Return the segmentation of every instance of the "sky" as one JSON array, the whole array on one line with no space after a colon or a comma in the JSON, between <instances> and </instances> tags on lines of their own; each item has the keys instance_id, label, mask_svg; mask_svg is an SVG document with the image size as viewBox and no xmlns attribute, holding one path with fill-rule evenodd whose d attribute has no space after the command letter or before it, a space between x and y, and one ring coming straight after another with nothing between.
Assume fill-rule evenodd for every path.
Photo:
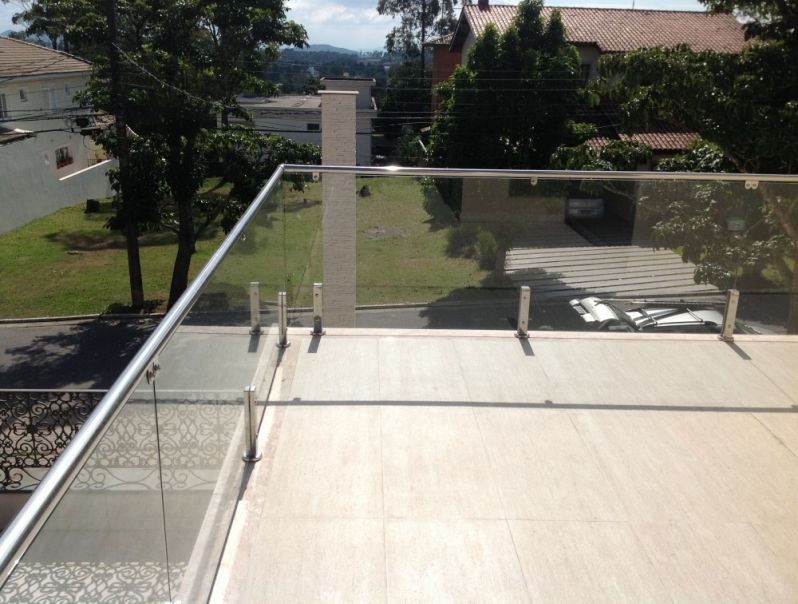
<instances>
[{"instance_id":1,"label":"sky","mask_svg":"<svg viewBox=\"0 0 798 604\"><path fill-rule=\"evenodd\" d=\"M376 10L377 0L287 0L289 18L305 26L311 44L328 44L354 50L370 50L383 48L387 31L392 28L393 19L378 14ZM697 0L634 0L636 8L671 10L702 10L703 8ZM632 0L548 0L545 4L553 6L583 6L612 8L632 8ZM20 9L13 0L8 4L0 3L0 31L19 28L11 24L11 16ZM517 4L517 0L495 0L497 4Z\"/></svg>"}]
</instances>

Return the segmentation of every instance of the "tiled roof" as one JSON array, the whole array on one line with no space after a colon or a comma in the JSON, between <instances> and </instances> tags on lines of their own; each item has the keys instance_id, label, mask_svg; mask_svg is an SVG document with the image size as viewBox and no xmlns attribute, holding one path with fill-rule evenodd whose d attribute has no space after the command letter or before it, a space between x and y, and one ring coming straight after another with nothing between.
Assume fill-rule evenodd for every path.
<instances>
[{"instance_id":1,"label":"tiled roof","mask_svg":"<svg viewBox=\"0 0 798 604\"><path fill-rule=\"evenodd\" d=\"M679 152L684 150L698 137L697 133L683 130L666 124L652 125L648 131L630 134L619 133L617 138L621 140L639 142L649 147L655 152ZM602 136L588 139L585 144L596 153L613 140L618 140L613 137Z\"/></svg>"},{"instance_id":2,"label":"tiled roof","mask_svg":"<svg viewBox=\"0 0 798 604\"><path fill-rule=\"evenodd\" d=\"M91 70L91 64L83 60L63 52L57 51L34 44L6 37L0 35L0 84L5 77L23 77L40 75L87 72Z\"/></svg>"},{"instance_id":3,"label":"tiled roof","mask_svg":"<svg viewBox=\"0 0 798 604\"><path fill-rule=\"evenodd\" d=\"M702 12L646 10L566 7L557 7L561 14L569 41L575 44L595 44L603 52L626 52L638 49L659 46L670 47L685 43L695 51L740 52L745 45L744 33L740 23L731 15L712 15ZM517 11L517 5L490 5L487 10L482 10L476 5L465 5L463 9L464 15L476 35L481 34L488 23L494 23L502 32L509 26ZM544 7L544 15L549 16L555 7Z\"/></svg>"},{"instance_id":4,"label":"tiled roof","mask_svg":"<svg viewBox=\"0 0 798 604\"><path fill-rule=\"evenodd\" d=\"M636 133L630 135L622 134L618 135L621 140L629 140L638 142L646 145L654 151L681 151L687 148L698 136L696 132L672 131L668 131L663 128L656 131Z\"/></svg>"}]
</instances>

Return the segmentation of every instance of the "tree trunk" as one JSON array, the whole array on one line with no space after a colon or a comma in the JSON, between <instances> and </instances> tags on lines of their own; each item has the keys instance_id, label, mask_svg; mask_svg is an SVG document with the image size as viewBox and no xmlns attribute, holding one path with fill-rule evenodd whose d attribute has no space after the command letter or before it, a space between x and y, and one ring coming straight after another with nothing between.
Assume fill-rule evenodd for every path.
<instances>
[{"instance_id":1,"label":"tree trunk","mask_svg":"<svg viewBox=\"0 0 798 604\"><path fill-rule=\"evenodd\" d=\"M138 239L138 227L135 221L134 202L128 194L129 170L129 151L125 113L124 93L122 88L116 12L116 0L107 0L108 40L111 74L111 97L114 115L117 141L117 155L119 167L120 193L120 203L124 222L132 308L141 309L144 305L144 293Z\"/></svg>"},{"instance_id":2,"label":"tree trunk","mask_svg":"<svg viewBox=\"0 0 798 604\"><path fill-rule=\"evenodd\" d=\"M138 237L138 227L134 220L127 218L124 228L127 256L132 308L139 310L143 308L144 304L144 295L143 284Z\"/></svg>"},{"instance_id":3,"label":"tree trunk","mask_svg":"<svg viewBox=\"0 0 798 604\"><path fill-rule=\"evenodd\" d=\"M427 0L422 0L421 25L421 49L420 60L421 74L420 87L424 87L425 83L424 79L425 75L425 51L424 44L426 41L426 29L427 7Z\"/></svg>"},{"instance_id":4,"label":"tree trunk","mask_svg":"<svg viewBox=\"0 0 798 604\"><path fill-rule=\"evenodd\" d=\"M788 294L789 295L787 329L787 334L798 334L798 243L794 245L795 250L793 255L794 265L793 264L792 278Z\"/></svg>"},{"instance_id":5,"label":"tree trunk","mask_svg":"<svg viewBox=\"0 0 798 604\"><path fill-rule=\"evenodd\" d=\"M195 248L196 236L194 231L192 207L192 201L191 196L178 200L178 217L179 221L178 236L178 248L175 260L171 282L168 309L173 306L188 286L188 278L192 254Z\"/></svg>"}]
</instances>

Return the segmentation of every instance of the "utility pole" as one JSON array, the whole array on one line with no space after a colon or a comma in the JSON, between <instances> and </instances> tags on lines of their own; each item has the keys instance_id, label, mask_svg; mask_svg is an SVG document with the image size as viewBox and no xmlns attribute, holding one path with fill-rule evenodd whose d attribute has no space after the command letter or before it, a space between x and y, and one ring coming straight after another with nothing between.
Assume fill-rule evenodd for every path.
<instances>
[{"instance_id":1,"label":"utility pole","mask_svg":"<svg viewBox=\"0 0 798 604\"><path fill-rule=\"evenodd\" d=\"M106 0L106 4L111 83L111 101L115 122L117 145L116 153L119 167L120 197L121 213L124 223L131 297L131 306L138 310L144 307L144 296L138 237L138 227L134 213L135 201L129 198L129 147L125 114L125 99L122 82L118 33L116 0Z\"/></svg>"}]
</instances>

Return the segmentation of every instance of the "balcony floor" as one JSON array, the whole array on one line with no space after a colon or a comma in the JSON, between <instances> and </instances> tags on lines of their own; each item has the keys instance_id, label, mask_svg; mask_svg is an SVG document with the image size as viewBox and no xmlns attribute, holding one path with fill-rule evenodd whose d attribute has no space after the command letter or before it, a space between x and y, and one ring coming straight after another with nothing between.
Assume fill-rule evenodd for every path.
<instances>
[{"instance_id":1,"label":"balcony floor","mask_svg":"<svg viewBox=\"0 0 798 604\"><path fill-rule=\"evenodd\" d=\"M215 602L422 601L788 602L798 600L798 348L798 340L781 337L739 338L732 346L708 337L535 333L527 342L499 332L418 332L379 330L329 330L325 337L312 339L305 330L295 330L277 373L260 435L264 458L254 468L236 514L213 594Z\"/></svg>"}]
</instances>

